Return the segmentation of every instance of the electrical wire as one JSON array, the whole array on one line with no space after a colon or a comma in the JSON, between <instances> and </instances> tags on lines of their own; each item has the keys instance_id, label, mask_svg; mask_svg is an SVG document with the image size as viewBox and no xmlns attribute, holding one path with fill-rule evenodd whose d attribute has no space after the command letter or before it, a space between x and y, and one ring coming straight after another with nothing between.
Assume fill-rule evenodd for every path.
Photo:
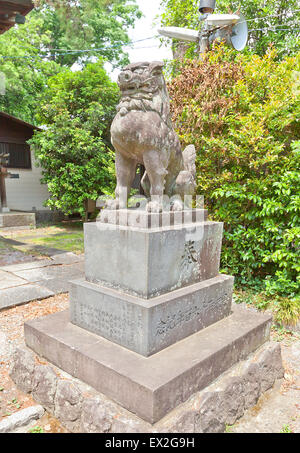
<instances>
[{"instance_id":1,"label":"electrical wire","mask_svg":"<svg viewBox=\"0 0 300 453\"><path fill-rule=\"evenodd\" d=\"M281 13L276 15L258 16L257 17L250 19L246 19L239 22L239 24L245 23L257 20L260 20L273 17L272 18L280 17L285 13ZM221 27L216 27L213 29L209 30L208 29L209 33L211 33L217 30L221 30L225 28L227 28L231 25L226 24ZM293 13L289 18L293 17L294 13L296 12L300 12L300 9L296 9L292 11L294 12Z\"/></svg>"},{"instance_id":2,"label":"electrical wire","mask_svg":"<svg viewBox=\"0 0 300 453\"><path fill-rule=\"evenodd\" d=\"M272 18L270 17L275 18L280 17L285 13L281 13L276 15L258 16L252 19L245 19L245 20L240 22L240 23L249 22L261 19ZM293 10L292 14L291 18L293 16L295 12L300 12L300 9L295 9L297 10Z\"/></svg>"},{"instance_id":3,"label":"electrical wire","mask_svg":"<svg viewBox=\"0 0 300 453\"><path fill-rule=\"evenodd\" d=\"M47 49L43 51L39 50L39 53L35 55L13 56L5 55L0 55L0 58L5 59L31 59L55 56L60 56L76 54L85 53L93 53L102 52L111 49L124 48L131 47L133 44L150 40L160 37L159 35L154 35L154 36L132 41L126 44L118 44L107 47L87 49L78 49L74 50L70 49ZM246 19L238 23L249 22L273 17L272 18L280 17L285 13L281 13L276 15L258 16L254 18L250 19ZM267 27L254 29L249 30L249 32L257 31L270 30L277 26L271 26ZM281 28L280 30L271 30L275 32L282 31L290 31L299 30L299 28ZM217 30L221 30L228 27L230 25L225 25L221 27L216 27L213 29L209 30L209 34ZM139 47L133 50L152 48L157 46L150 46L148 47ZM299 12L300 9L295 9L291 17L293 16L295 12Z\"/></svg>"},{"instance_id":4,"label":"electrical wire","mask_svg":"<svg viewBox=\"0 0 300 453\"><path fill-rule=\"evenodd\" d=\"M154 36L132 41L126 44L118 43L120 44L111 45L108 47L97 48L83 49L48 49L42 50L36 49L40 51L35 55L12 56L8 55L0 55L0 58L7 59L13 59L34 58L39 58L55 56L59 56L76 54L85 53L96 53L105 51L111 49L118 49L130 47L134 50L133 45L137 43L143 42L149 40L151 40L158 37L158 35L154 35ZM140 47L134 48L136 49L140 49L156 47L157 46L151 46L149 47Z\"/></svg>"},{"instance_id":5,"label":"electrical wire","mask_svg":"<svg viewBox=\"0 0 300 453\"><path fill-rule=\"evenodd\" d=\"M258 28L249 30L249 33L255 31L261 31L268 30L277 32L284 31L288 31L293 32L295 30L300 30L300 27L294 28L281 28L273 30L271 29L275 27L270 27Z\"/></svg>"}]
</instances>

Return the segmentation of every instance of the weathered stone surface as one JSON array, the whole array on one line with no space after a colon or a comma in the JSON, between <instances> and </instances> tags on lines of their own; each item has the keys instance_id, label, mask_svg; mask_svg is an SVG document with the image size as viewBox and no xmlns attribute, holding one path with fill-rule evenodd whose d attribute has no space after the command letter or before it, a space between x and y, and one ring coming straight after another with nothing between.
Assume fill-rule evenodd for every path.
<instances>
[{"instance_id":1,"label":"weathered stone surface","mask_svg":"<svg viewBox=\"0 0 300 453\"><path fill-rule=\"evenodd\" d=\"M25 349L21 348L16 348L13 354L12 359L12 363L10 371L10 376L19 388L25 392L31 393L33 389L33 382L35 367L35 361L33 356L30 352Z\"/></svg>"},{"instance_id":2,"label":"weathered stone surface","mask_svg":"<svg viewBox=\"0 0 300 453\"><path fill-rule=\"evenodd\" d=\"M267 390L272 387L276 379L281 379L284 375L284 371L282 363L281 348L279 343L271 343L258 357L257 363L260 369L261 375L261 392L265 392Z\"/></svg>"},{"instance_id":3,"label":"weathered stone surface","mask_svg":"<svg viewBox=\"0 0 300 453\"><path fill-rule=\"evenodd\" d=\"M26 303L35 300L39 300L47 298L54 295L54 292L45 287L34 284L28 284L26 285L18 286L2 290L0 290L0 310L6 308Z\"/></svg>"},{"instance_id":4,"label":"weathered stone surface","mask_svg":"<svg viewBox=\"0 0 300 453\"><path fill-rule=\"evenodd\" d=\"M200 422L200 416L199 411L192 409L187 408L183 411L178 409L176 414L171 417L165 417L168 419L156 425L157 432L164 433L203 433Z\"/></svg>"},{"instance_id":5,"label":"weathered stone surface","mask_svg":"<svg viewBox=\"0 0 300 453\"><path fill-rule=\"evenodd\" d=\"M32 406L25 409L19 411L7 417L0 422L0 433L10 433L20 427L25 426L32 421L40 419L44 415L44 411L43 407L39 405L40 406Z\"/></svg>"},{"instance_id":6,"label":"weathered stone surface","mask_svg":"<svg viewBox=\"0 0 300 453\"><path fill-rule=\"evenodd\" d=\"M8 272L0 271L0 290L2 290L13 287L24 285L27 283L26 280ZM2 303L0 300L0 305L1 307Z\"/></svg>"},{"instance_id":7,"label":"weathered stone surface","mask_svg":"<svg viewBox=\"0 0 300 453\"><path fill-rule=\"evenodd\" d=\"M32 392L34 399L45 407L49 411L53 412L54 406L54 400L56 392L57 383L58 379L56 374L50 366L40 365L36 365L35 369L33 381L33 392Z\"/></svg>"},{"instance_id":8,"label":"weathered stone surface","mask_svg":"<svg viewBox=\"0 0 300 453\"><path fill-rule=\"evenodd\" d=\"M153 228L166 227L176 225L183 225L189 223L193 223L207 221L208 213L206 209L192 209L180 211L172 211L156 213L149 212L144 209L128 208L130 209L111 210L107 209L101 210L97 220L99 222L120 226L128 226L136 228L147 228L145 229Z\"/></svg>"},{"instance_id":9,"label":"weathered stone surface","mask_svg":"<svg viewBox=\"0 0 300 453\"><path fill-rule=\"evenodd\" d=\"M192 285L152 299L148 301L107 288L84 281L73 282L70 297L70 319L72 323L99 335L145 356L151 355L188 336L230 315L233 286L233 278L222 274L216 277L197 284Z\"/></svg>"},{"instance_id":10,"label":"weathered stone surface","mask_svg":"<svg viewBox=\"0 0 300 453\"><path fill-rule=\"evenodd\" d=\"M16 271L14 274L21 278L26 280L31 283L43 281L45 285L48 280L62 279L66 281L82 277L84 272L84 264L80 262L69 265L63 266L56 266L50 265L46 267L39 268L20 271Z\"/></svg>"},{"instance_id":11,"label":"weathered stone surface","mask_svg":"<svg viewBox=\"0 0 300 453\"><path fill-rule=\"evenodd\" d=\"M45 280L42 280L35 283L45 288L50 292L54 294L60 294L70 292L71 288L71 285L70 280L76 278L82 277L83 273L79 272L75 277L74 274L69 278L57 278Z\"/></svg>"},{"instance_id":12,"label":"weathered stone surface","mask_svg":"<svg viewBox=\"0 0 300 453\"><path fill-rule=\"evenodd\" d=\"M237 419L243 415L244 411L245 404L244 389L244 378L236 376L231 378L223 384L225 387L224 392L220 392L220 398L222 402L224 408L225 416L225 423L229 425L233 425Z\"/></svg>"},{"instance_id":13,"label":"weathered stone surface","mask_svg":"<svg viewBox=\"0 0 300 453\"><path fill-rule=\"evenodd\" d=\"M260 370L257 361L261 364L265 357L269 362L269 355L266 356L266 351L270 352L271 343L267 343L261 347L245 361L238 363L205 389L192 395L186 402L178 406L153 426L115 403L102 394L95 395L95 391L78 380L74 380L67 374L61 370L57 370L61 381L75 384L80 390L83 400L80 413L80 428L78 422L74 423L63 419L65 413L61 412L61 422L72 431L101 433L101 432L124 433L190 433L211 432L222 432L225 428L225 424L229 425L233 418L234 406L231 401L231 421L228 417L228 399L224 395L226 389L233 388L233 384L242 380L244 391L244 410L256 404L260 387ZM236 403L236 414L241 414L241 405ZM277 415L284 417L284 413L280 409ZM298 357L296 348L296 364L298 364ZM47 370L49 366L41 365ZM268 370L273 376L273 370ZM66 410L68 420L70 415ZM30 355L34 358L33 354L28 351ZM250 396L252 391L255 396ZM267 400L270 396L269 390Z\"/></svg>"},{"instance_id":14,"label":"weathered stone surface","mask_svg":"<svg viewBox=\"0 0 300 453\"><path fill-rule=\"evenodd\" d=\"M39 268L49 266L51 263L51 261L47 259L45 260L38 260L30 262L26 262L17 264L13 264L5 266L0 267L0 270L13 273L14 272Z\"/></svg>"},{"instance_id":15,"label":"weathered stone surface","mask_svg":"<svg viewBox=\"0 0 300 453\"><path fill-rule=\"evenodd\" d=\"M244 411L251 407L255 406L260 396L261 392L261 374L259 366L255 363L246 362L242 370L242 374L244 382Z\"/></svg>"},{"instance_id":16,"label":"weathered stone surface","mask_svg":"<svg viewBox=\"0 0 300 453\"><path fill-rule=\"evenodd\" d=\"M55 399L55 416L62 421L67 428L73 431L77 431L79 429L82 406L83 397L81 392L77 385L71 381L59 380L57 384L57 389Z\"/></svg>"},{"instance_id":17,"label":"weathered stone surface","mask_svg":"<svg viewBox=\"0 0 300 453\"><path fill-rule=\"evenodd\" d=\"M176 289L215 277L219 274L223 224L216 222L203 222L181 226L168 227L153 229L139 229L128 227L117 227L97 222L85 224L85 274L88 281L120 290L148 299ZM19 273L21 277L25 273Z\"/></svg>"},{"instance_id":18,"label":"weathered stone surface","mask_svg":"<svg viewBox=\"0 0 300 453\"><path fill-rule=\"evenodd\" d=\"M253 313L235 307L233 315L147 358L119 346L69 323L68 311L25 323L25 336L27 345L54 364L73 376L83 381L148 422L153 423L159 420L174 408L188 399L191 395L204 388L224 372L240 360L244 359L269 339L271 319L269 315Z\"/></svg>"},{"instance_id":19,"label":"weathered stone surface","mask_svg":"<svg viewBox=\"0 0 300 453\"><path fill-rule=\"evenodd\" d=\"M220 433L224 432L225 428L226 409L224 407L222 396L219 392L206 392L202 397L200 403L199 413L200 417L200 425L203 433Z\"/></svg>"},{"instance_id":20,"label":"weathered stone surface","mask_svg":"<svg viewBox=\"0 0 300 453\"><path fill-rule=\"evenodd\" d=\"M84 433L106 433L110 431L112 424L112 414L110 414L102 399L98 397L92 397L94 398L89 398L84 401L82 406L81 427L80 431Z\"/></svg>"},{"instance_id":21,"label":"weathered stone surface","mask_svg":"<svg viewBox=\"0 0 300 453\"><path fill-rule=\"evenodd\" d=\"M67 265L76 263L81 262L85 259L84 258L82 255L76 255L75 253L71 252L64 252L66 253L62 253L54 255L51 256L51 261L52 261L54 265Z\"/></svg>"},{"instance_id":22,"label":"weathered stone surface","mask_svg":"<svg viewBox=\"0 0 300 453\"><path fill-rule=\"evenodd\" d=\"M17 212L1 213L0 211L0 229L16 228L19 227L35 228L36 223L35 214L33 213L23 213Z\"/></svg>"},{"instance_id":23,"label":"weathered stone surface","mask_svg":"<svg viewBox=\"0 0 300 453\"><path fill-rule=\"evenodd\" d=\"M164 64L160 61L134 63L126 66L119 75L118 82L121 92L121 100L111 127L111 140L116 152L116 173L117 179L116 200L109 200L107 204L112 208L126 208L128 195L136 173L137 163L144 164L146 171L142 179L142 185L147 196L157 196L146 206L149 211L159 212L163 207L162 197L164 193L170 197L177 194L182 198L186 195L193 195L196 185L196 169L195 165L196 151L193 145L188 146L182 153L179 139L173 128L170 113L170 104L167 87L162 70ZM178 200L173 209L179 210L183 208L183 202Z\"/></svg>"},{"instance_id":24,"label":"weathered stone surface","mask_svg":"<svg viewBox=\"0 0 300 453\"><path fill-rule=\"evenodd\" d=\"M118 415L118 417L114 418L112 422L111 431L113 433L123 434L126 433L144 433L153 432L150 427L150 429L149 430L149 425L147 424L142 420L138 421L136 419L125 417L127 416Z\"/></svg>"}]
</instances>

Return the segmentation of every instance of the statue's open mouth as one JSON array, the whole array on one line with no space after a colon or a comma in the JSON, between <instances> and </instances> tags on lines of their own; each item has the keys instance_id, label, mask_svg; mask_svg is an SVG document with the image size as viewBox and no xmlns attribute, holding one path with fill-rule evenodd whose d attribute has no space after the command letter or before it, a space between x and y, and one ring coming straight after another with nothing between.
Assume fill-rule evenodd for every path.
<instances>
[{"instance_id":1,"label":"statue's open mouth","mask_svg":"<svg viewBox=\"0 0 300 453\"><path fill-rule=\"evenodd\" d=\"M119 82L119 86L121 90L123 96L127 96L131 97L137 94L144 94L149 95L149 93L153 93L157 90L156 89L151 82L152 80L153 79L149 78L148 79L140 81L141 80L132 80L128 82L124 81L123 82Z\"/></svg>"}]
</instances>

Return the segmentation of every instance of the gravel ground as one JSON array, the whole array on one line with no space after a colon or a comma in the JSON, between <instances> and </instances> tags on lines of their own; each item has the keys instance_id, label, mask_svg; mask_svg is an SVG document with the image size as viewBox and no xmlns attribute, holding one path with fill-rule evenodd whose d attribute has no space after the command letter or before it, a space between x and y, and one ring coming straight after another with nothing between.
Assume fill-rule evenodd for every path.
<instances>
[{"instance_id":1,"label":"gravel ground","mask_svg":"<svg viewBox=\"0 0 300 453\"><path fill-rule=\"evenodd\" d=\"M257 405L247 411L241 419L231 428L229 428L229 432L242 433L300 433L300 339L299 334L285 334L283 339L280 340L281 346L282 356L285 373L284 378L276 383L274 387L265 393L259 400ZM273 340L277 340L278 334L274 331L271 335Z\"/></svg>"},{"instance_id":2,"label":"gravel ground","mask_svg":"<svg viewBox=\"0 0 300 453\"><path fill-rule=\"evenodd\" d=\"M40 301L35 301L28 304L15 307L0 312L0 422L4 418L20 410L37 404L30 396L18 390L9 376L10 359L9 358L10 350L1 350L1 344L4 345L4 337L12 347L17 346L24 345L24 330L23 328L24 322L58 312L67 309L69 304L69 294L63 294ZM41 432L58 433L67 432L55 418L46 413L41 420L34 422L24 430L20 430L17 432L30 432L30 430L36 428L36 432Z\"/></svg>"},{"instance_id":3,"label":"gravel ground","mask_svg":"<svg viewBox=\"0 0 300 453\"><path fill-rule=\"evenodd\" d=\"M283 380L261 397L257 405L246 412L244 416L232 427L228 427L228 432L258 433L263 432L275 433L286 432L300 433L300 337L298 333L294 335L286 333L278 335L274 330L271 335L274 342L280 340L285 371L285 376ZM4 337L13 346L24 345L24 333L23 326L26 321L44 316L67 309L69 304L69 294L63 294L54 297L1 311L0 316L0 421L8 415L25 408L36 404L30 396L19 391L9 377L9 351L1 349L1 345L5 344ZM58 433L67 432L55 418L46 413L41 420L34 422L29 426L18 430L18 432L39 432Z\"/></svg>"}]
</instances>

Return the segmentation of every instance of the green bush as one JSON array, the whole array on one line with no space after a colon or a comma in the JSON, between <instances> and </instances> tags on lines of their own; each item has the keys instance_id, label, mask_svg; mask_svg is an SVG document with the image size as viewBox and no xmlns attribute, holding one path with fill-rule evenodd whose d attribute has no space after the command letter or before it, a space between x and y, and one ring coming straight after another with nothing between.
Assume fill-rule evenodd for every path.
<instances>
[{"instance_id":1,"label":"green bush","mask_svg":"<svg viewBox=\"0 0 300 453\"><path fill-rule=\"evenodd\" d=\"M112 82L103 67L103 63L100 59L98 62L89 64L80 71L66 70L48 80L48 87L45 92L38 113L38 118L41 124L45 126L42 130L36 132L30 143L35 147L35 155L42 167L43 177L42 181L48 185L50 196L46 203L52 209L56 208L67 214L77 212L84 216L85 212L85 202L89 199L96 200L100 194L112 194L115 178L113 159L113 154L110 150L109 131L119 97L119 90L116 83Z\"/></svg>"},{"instance_id":2,"label":"green bush","mask_svg":"<svg viewBox=\"0 0 300 453\"><path fill-rule=\"evenodd\" d=\"M300 105L299 101L300 85L300 54L278 61L275 50L271 48L264 57L237 54L217 45L214 52L208 53L204 60L184 61L178 76L173 79L169 87L171 93L173 119L183 144L195 144L197 151L198 186L196 192L205 196L207 206L213 218L225 222L225 229L222 260L223 271L234 274L238 283L264 289L270 295L277 294L294 298L299 292L299 265L300 153Z\"/></svg>"}]
</instances>

